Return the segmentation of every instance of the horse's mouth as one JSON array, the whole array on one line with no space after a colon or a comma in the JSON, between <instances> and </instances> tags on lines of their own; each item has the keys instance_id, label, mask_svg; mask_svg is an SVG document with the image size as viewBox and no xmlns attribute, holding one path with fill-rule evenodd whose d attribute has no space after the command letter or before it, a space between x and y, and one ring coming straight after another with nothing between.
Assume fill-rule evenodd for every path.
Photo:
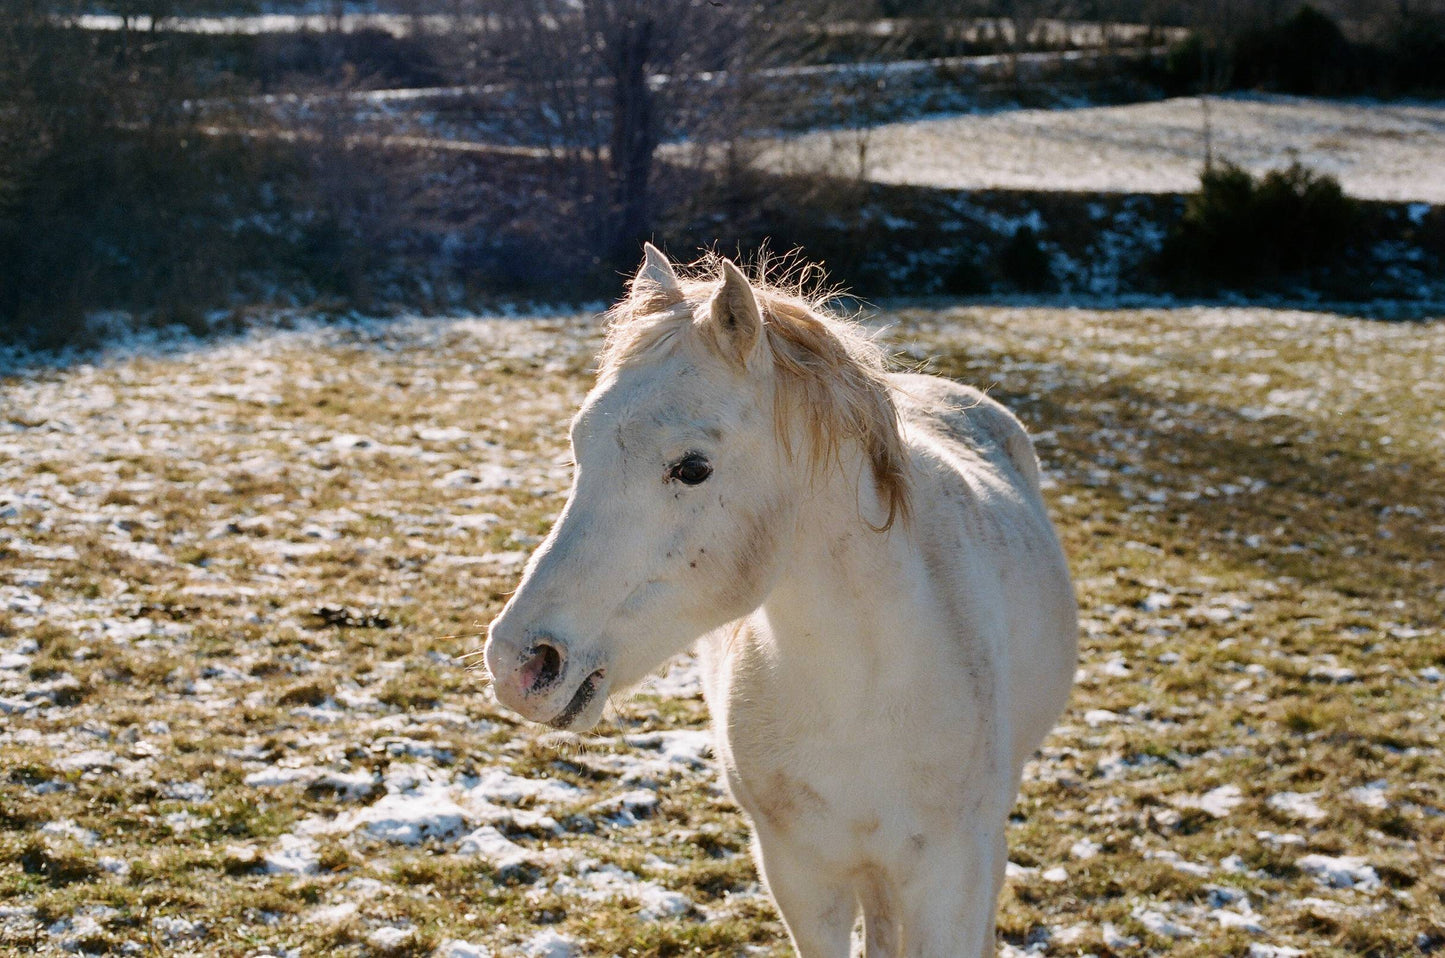
<instances>
[{"instance_id":1,"label":"horse's mouth","mask_svg":"<svg viewBox=\"0 0 1445 958\"><path fill-rule=\"evenodd\" d=\"M573 697L560 714L546 723L553 727L562 730L569 728L588 707L596 696L600 683L605 676L605 669L597 669L583 680Z\"/></svg>"}]
</instances>

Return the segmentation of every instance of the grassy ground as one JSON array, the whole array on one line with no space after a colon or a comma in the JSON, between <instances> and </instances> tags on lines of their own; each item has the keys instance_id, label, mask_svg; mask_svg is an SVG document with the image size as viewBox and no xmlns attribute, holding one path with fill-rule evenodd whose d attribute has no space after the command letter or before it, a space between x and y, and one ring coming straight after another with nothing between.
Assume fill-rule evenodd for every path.
<instances>
[{"instance_id":1,"label":"grassy ground","mask_svg":"<svg viewBox=\"0 0 1445 958\"><path fill-rule=\"evenodd\" d=\"M561 503L567 480L563 424L586 388L596 329L582 319L394 324L264 336L257 341L9 377L0 396L0 950L231 954L787 954L786 938L746 856L745 825L703 758L705 715L684 662L657 691L619 705L611 726L581 745L514 723L462 661ZM1079 687L1064 723L1031 768L1011 833L1012 877L1000 913L1005 948L1054 955L1409 955L1445 944L1445 709L1445 328L1255 310L1114 312L915 308L886 316L903 358L993 390L1034 430L1081 597L1084 631Z\"/></svg>"}]
</instances>

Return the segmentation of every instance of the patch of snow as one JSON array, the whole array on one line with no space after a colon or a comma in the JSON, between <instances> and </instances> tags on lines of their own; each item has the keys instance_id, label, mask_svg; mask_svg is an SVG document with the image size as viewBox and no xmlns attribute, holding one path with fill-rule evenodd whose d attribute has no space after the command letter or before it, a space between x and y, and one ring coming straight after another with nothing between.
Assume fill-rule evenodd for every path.
<instances>
[{"instance_id":1,"label":"patch of snow","mask_svg":"<svg viewBox=\"0 0 1445 958\"><path fill-rule=\"evenodd\" d=\"M377 784L375 776L371 772L361 771L350 773L325 770L312 782L312 786L332 790L344 799L355 800L364 798L376 790Z\"/></svg>"},{"instance_id":2,"label":"patch of snow","mask_svg":"<svg viewBox=\"0 0 1445 958\"><path fill-rule=\"evenodd\" d=\"M412 938L414 931L412 927L382 926L370 932L367 936L367 943L373 948L383 953L393 952L398 950Z\"/></svg>"},{"instance_id":3,"label":"patch of snow","mask_svg":"<svg viewBox=\"0 0 1445 958\"><path fill-rule=\"evenodd\" d=\"M469 469L457 469L444 474L435 484L442 488L465 488L478 491L493 491L517 487L519 483L517 473L512 469L500 465L483 463L476 465Z\"/></svg>"},{"instance_id":4,"label":"patch of snow","mask_svg":"<svg viewBox=\"0 0 1445 958\"><path fill-rule=\"evenodd\" d=\"M457 846L456 853L460 855L479 856L491 864L499 871L514 869L532 860L526 849L507 838L493 826L485 825L464 836Z\"/></svg>"},{"instance_id":5,"label":"patch of snow","mask_svg":"<svg viewBox=\"0 0 1445 958\"><path fill-rule=\"evenodd\" d=\"M1140 609L1149 613L1155 613L1171 607L1176 603L1173 595L1163 592L1155 592L1145 597L1139 604Z\"/></svg>"},{"instance_id":6,"label":"patch of snow","mask_svg":"<svg viewBox=\"0 0 1445 958\"><path fill-rule=\"evenodd\" d=\"M1127 677L1131 675L1131 668L1122 655L1116 654L1099 667L1100 674L1110 677Z\"/></svg>"},{"instance_id":7,"label":"patch of snow","mask_svg":"<svg viewBox=\"0 0 1445 958\"><path fill-rule=\"evenodd\" d=\"M551 929L546 929L532 936L521 945L521 953L528 958L577 958L581 953L580 947L572 940Z\"/></svg>"},{"instance_id":8,"label":"patch of snow","mask_svg":"<svg viewBox=\"0 0 1445 958\"><path fill-rule=\"evenodd\" d=\"M701 668L695 655L688 653L673 658L664 668L644 682L639 691L667 698L694 698L702 695Z\"/></svg>"},{"instance_id":9,"label":"patch of snow","mask_svg":"<svg viewBox=\"0 0 1445 958\"><path fill-rule=\"evenodd\" d=\"M40 831L44 834L73 839L87 847L94 846L98 838L97 834L93 831L79 826L71 819L62 819L45 824Z\"/></svg>"},{"instance_id":10,"label":"patch of snow","mask_svg":"<svg viewBox=\"0 0 1445 958\"><path fill-rule=\"evenodd\" d=\"M0 671L17 671L29 668L34 656L12 652L0 654Z\"/></svg>"},{"instance_id":11,"label":"patch of snow","mask_svg":"<svg viewBox=\"0 0 1445 958\"><path fill-rule=\"evenodd\" d=\"M667 762L697 769L705 767L712 751L713 739L710 731L676 730L625 736L625 742L637 748L656 749Z\"/></svg>"},{"instance_id":12,"label":"patch of snow","mask_svg":"<svg viewBox=\"0 0 1445 958\"><path fill-rule=\"evenodd\" d=\"M450 939L445 941L439 946L434 954L434 958L493 958L493 953L486 945L469 942L458 939Z\"/></svg>"},{"instance_id":13,"label":"patch of snow","mask_svg":"<svg viewBox=\"0 0 1445 958\"><path fill-rule=\"evenodd\" d=\"M656 811L659 800L655 792L645 789L637 789L596 803L589 808L589 812L605 816L614 825L628 827L638 824L639 820L652 816Z\"/></svg>"},{"instance_id":14,"label":"patch of snow","mask_svg":"<svg viewBox=\"0 0 1445 958\"><path fill-rule=\"evenodd\" d=\"M1300 899L1293 903L1294 907L1307 911L1316 917L1336 919L1346 915L1350 910L1340 902L1311 896Z\"/></svg>"},{"instance_id":15,"label":"patch of snow","mask_svg":"<svg viewBox=\"0 0 1445 958\"><path fill-rule=\"evenodd\" d=\"M52 765L63 771L107 771L114 770L120 761L118 756L113 752L102 750L85 750L58 758Z\"/></svg>"},{"instance_id":16,"label":"patch of snow","mask_svg":"<svg viewBox=\"0 0 1445 958\"><path fill-rule=\"evenodd\" d=\"M346 901L334 905L322 906L311 910L303 917L307 922L323 925L338 925L354 917L359 912L359 904L354 901Z\"/></svg>"},{"instance_id":17,"label":"patch of snow","mask_svg":"<svg viewBox=\"0 0 1445 958\"><path fill-rule=\"evenodd\" d=\"M371 748L372 752L381 752L394 757L405 757L429 759L444 765L454 762L454 752L448 745L426 742L405 736L395 736L380 739L372 743Z\"/></svg>"},{"instance_id":18,"label":"patch of snow","mask_svg":"<svg viewBox=\"0 0 1445 958\"><path fill-rule=\"evenodd\" d=\"M641 878L614 865L583 867L578 876L563 876L553 880L550 891L559 895L577 897L587 900L600 901L624 898L636 901L640 907L637 915L646 920L682 915L694 906L686 896Z\"/></svg>"},{"instance_id":19,"label":"patch of snow","mask_svg":"<svg viewBox=\"0 0 1445 958\"><path fill-rule=\"evenodd\" d=\"M274 847L263 855L263 861L267 872L277 874L307 875L316 873L319 868L317 846L315 840L307 836L291 834L281 835Z\"/></svg>"},{"instance_id":20,"label":"patch of snow","mask_svg":"<svg viewBox=\"0 0 1445 958\"><path fill-rule=\"evenodd\" d=\"M1001 943L997 953L999 958L1029 958L1033 956L1046 954L1048 949L1048 941L1040 941L1028 945L1023 949L1006 942Z\"/></svg>"},{"instance_id":21,"label":"patch of snow","mask_svg":"<svg viewBox=\"0 0 1445 958\"><path fill-rule=\"evenodd\" d=\"M1123 935L1111 922L1104 922L1101 928L1101 938L1106 946L1113 951L1120 951L1139 947L1139 940L1132 936Z\"/></svg>"},{"instance_id":22,"label":"patch of snow","mask_svg":"<svg viewBox=\"0 0 1445 958\"><path fill-rule=\"evenodd\" d=\"M1206 885L1208 900L1211 906L1218 907L1239 902L1245 903L1245 910L1248 910L1248 896L1243 890L1234 887L1215 884Z\"/></svg>"},{"instance_id":23,"label":"patch of snow","mask_svg":"<svg viewBox=\"0 0 1445 958\"><path fill-rule=\"evenodd\" d=\"M1307 677L1315 680L1341 684L1352 683L1359 680L1357 672L1351 668L1328 664L1323 664L1312 667L1307 674Z\"/></svg>"},{"instance_id":24,"label":"patch of snow","mask_svg":"<svg viewBox=\"0 0 1445 958\"><path fill-rule=\"evenodd\" d=\"M500 518L497 514L488 512L471 515L454 516L450 520L450 529L457 530L467 530L488 531L500 522Z\"/></svg>"},{"instance_id":25,"label":"patch of snow","mask_svg":"<svg viewBox=\"0 0 1445 958\"><path fill-rule=\"evenodd\" d=\"M151 925L166 942L174 942L199 939L206 935L206 927L201 923L175 916L160 915L152 919Z\"/></svg>"},{"instance_id":26,"label":"patch of snow","mask_svg":"<svg viewBox=\"0 0 1445 958\"><path fill-rule=\"evenodd\" d=\"M1182 808L1196 808L1204 811L1215 818L1225 818L1245 800L1238 785L1231 784L1218 787L1198 796L1183 796L1174 800L1173 804Z\"/></svg>"},{"instance_id":27,"label":"patch of snow","mask_svg":"<svg viewBox=\"0 0 1445 958\"><path fill-rule=\"evenodd\" d=\"M563 803L576 801L585 796L585 792L575 786L565 782L549 779L534 779L518 776L497 768L491 768L482 773L464 789L467 799L475 799L504 804L517 804L530 800L545 803Z\"/></svg>"},{"instance_id":28,"label":"patch of snow","mask_svg":"<svg viewBox=\"0 0 1445 958\"><path fill-rule=\"evenodd\" d=\"M1378 810L1384 810L1389 808L1390 804L1386 794L1389 786L1386 780L1381 779L1369 783L1365 785L1352 788L1345 792L1346 797L1356 804Z\"/></svg>"},{"instance_id":29,"label":"patch of snow","mask_svg":"<svg viewBox=\"0 0 1445 958\"><path fill-rule=\"evenodd\" d=\"M468 812L454 800L446 787L439 783L427 783L410 791L389 793L369 807L342 814L333 822L323 826L324 831L349 832L361 829L373 837L396 844L415 845L432 838L446 838L456 835L464 830Z\"/></svg>"},{"instance_id":30,"label":"patch of snow","mask_svg":"<svg viewBox=\"0 0 1445 958\"><path fill-rule=\"evenodd\" d=\"M272 766L265 769L246 775L243 779L243 784L253 787L276 787L301 782L309 783L316 776L316 770L307 768L288 768L277 766Z\"/></svg>"},{"instance_id":31,"label":"patch of snow","mask_svg":"<svg viewBox=\"0 0 1445 958\"><path fill-rule=\"evenodd\" d=\"M382 882L376 879L364 876L358 876L352 878L343 886L345 890L353 895L356 900L364 900L378 897L384 893L387 886Z\"/></svg>"},{"instance_id":32,"label":"patch of snow","mask_svg":"<svg viewBox=\"0 0 1445 958\"><path fill-rule=\"evenodd\" d=\"M1291 833L1278 834L1264 829L1255 833L1255 838L1266 844L1276 847L1303 847L1306 843L1305 837Z\"/></svg>"},{"instance_id":33,"label":"patch of snow","mask_svg":"<svg viewBox=\"0 0 1445 958\"><path fill-rule=\"evenodd\" d=\"M1250 870L1246 862L1237 854L1231 854L1220 861L1220 868L1227 872L1235 874L1249 874Z\"/></svg>"},{"instance_id":34,"label":"patch of snow","mask_svg":"<svg viewBox=\"0 0 1445 958\"><path fill-rule=\"evenodd\" d=\"M206 802L211 798L211 794L202 784L195 782L169 782L161 785L161 793L163 797L170 799L198 803Z\"/></svg>"},{"instance_id":35,"label":"patch of snow","mask_svg":"<svg viewBox=\"0 0 1445 958\"><path fill-rule=\"evenodd\" d=\"M415 430L417 438L431 442L446 443L459 442L472 438L472 433L459 427L453 426L445 427L425 427Z\"/></svg>"},{"instance_id":36,"label":"patch of snow","mask_svg":"<svg viewBox=\"0 0 1445 958\"><path fill-rule=\"evenodd\" d=\"M1265 934L1265 929L1261 923L1258 915L1247 911L1238 911L1221 908L1215 908L1208 913L1208 917L1215 921L1224 929L1238 929L1251 934Z\"/></svg>"},{"instance_id":37,"label":"patch of snow","mask_svg":"<svg viewBox=\"0 0 1445 958\"><path fill-rule=\"evenodd\" d=\"M58 939L57 944L62 950L70 952L82 952L86 950L85 945L86 940L104 932L104 926L101 919L115 913L114 909L101 906L100 914L80 914L54 922L45 929L48 935Z\"/></svg>"},{"instance_id":38,"label":"patch of snow","mask_svg":"<svg viewBox=\"0 0 1445 958\"><path fill-rule=\"evenodd\" d=\"M242 779L245 785L253 787L282 787L295 784L311 787L325 788L336 792L345 799L361 799L376 790L377 782L372 773L363 771L350 773L312 766L302 767L283 767L274 765L247 775Z\"/></svg>"},{"instance_id":39,"label":"patch of snow","mask_svg":"<svg viewBox=\"0 0 1445 958\"><path fill-rule=\"evenodd\" d=\"M1211 874L1213 870L1208 866L1184 859L1179 853L1169 849L1156 850L1152 849L1145 852L1145 859L1162 861L1181 872L1199 877L1205 877Z\"/></svg>"},{"instance_id":40,"label":"patch of snow","mask_svg":"<svg viewBox=\"0 0 1445 958\"><path fill-rule=\"evenodd\" d=\"M1288 946L1280 946L1261 943L1251 943L1247 954L1249 958L1302 958L1308 953L1302 950Z\"/></svg>"},{"instance_id":41,"label":"patch of snow","mask_svg":"<svg viewBox=\"0 0 1445 958\"><path fill-rule=\"evenodd\" d=\"M1269 797L1267 801L1268 807L1294 820L1314 823L1324 820L1328 814L1317 804L1322 792L1301 793L1293 792L1281 792Z\"/></svg>"},{"instance_id":42,"label":"patch of snow","mask_svg":"<svg viewBox=\"0 0 1445 958\"><path fill-rule=\"evenodd\" d=\"M1141 906L1135 908L1131 915L1153 934L1173 939L1197 938L1197 933L1193 928L1175 921L1157 910L1146 909Z\"/></svg>"},{"instance_id":43,"label":"patch of snow","mask_svg":"<svg viewBox=\"0 0 1445 958\"><path fill-rule=\"evenodd\" d=\"M1102 725L1121 723L1126 723L1131 720L1127 717L1106 709L1092 709L1085 712L1083 719L1090 728L1096 728Z\"/></svg>"},{"instance_id":44,"label":"patch of snow","mask_svg":"<svg viewBox=\"0 0 1445 958\"><path fill-rule=\"evenodd\" d=\"M188 811L176 811L164 815L162 820L171 831L178 835L200 828L210 824L211 819L196 815Z\"/></svg>"},{"instance_id":45,"label":"patch of snow","mask_svg":"<svg viewBox=\"0 0 1445 958\"><path fill-rule=\"evenodd\" d=\"M130 864L125 860L110 856L101 856L97 861L97 865L104 871L115 876L123 881L128 877L131 869Z\"/></svg>"},{"instance_id":46,"label":"patch of snow","mask_svg":"<svg viewBox=\"0 0 1445 958\"><path fill-rule=\"evenodd\" d=\"M1302 857L1296 861L1297 867L1316 878L1320 883L1332 888L1367 890L1378 889L1381 884L1378 874L1365 858L1357 856L1331 856L1320 854L1310 854Z\"/></svg>"}]
</instances>

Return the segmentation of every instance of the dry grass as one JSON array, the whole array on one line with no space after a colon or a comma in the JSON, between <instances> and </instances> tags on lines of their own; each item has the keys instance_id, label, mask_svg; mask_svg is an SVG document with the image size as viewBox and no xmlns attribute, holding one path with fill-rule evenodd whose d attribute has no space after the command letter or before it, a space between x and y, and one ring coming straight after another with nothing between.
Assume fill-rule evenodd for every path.
<instances>
[{"instance_id":1,"label":"dry grass","mask_svg":"<svg viewBox=\"0 0 1445 958\"><path fill-rule=\"evenodd\" d=\"M743 822L707 767L658 753L654 734L703 728L698 698L644 696L619 708L612 733L575 745L513 722L457 657L473 646L566 491L565 422L586 387L595 330L583 320L395 324L266 337L254 342L33 374L4 381L0 436L0 950L219 954L428 953L457 938L505 953L555 931L588 955L787 954L784 934L748 862ZM1440 756L1445 659L1445 328L1261 311L1118 312L916 309L893 315L892 341L928 368L994 389L1035 431L1078 584L1085 626L1080 684L1068 717L1031 770L1010 838L1017 870L1003 903L1001 933L1009 947L1049 954L1249 955L1251 945L1297 948L1311 955L1425 955L1445 942L1445 763ZM360 827L316 834L308 865L291 874L266 864L292 835L369 807L425 778L455 791L501 768L555 790L468 806L465 832L487 820L526 854L519 864L459 851L457 831L403 846ZM1374 871L1357 888L1328 887L1301 865L1315 854L1361 857ZM1195 799L1232 784L1238 803L1216 817ZM651 893L679 893L672 917L647 918ZM288 784L247 784L246 777L280 769L300 773Z\"/></svg>"}]
</instances>

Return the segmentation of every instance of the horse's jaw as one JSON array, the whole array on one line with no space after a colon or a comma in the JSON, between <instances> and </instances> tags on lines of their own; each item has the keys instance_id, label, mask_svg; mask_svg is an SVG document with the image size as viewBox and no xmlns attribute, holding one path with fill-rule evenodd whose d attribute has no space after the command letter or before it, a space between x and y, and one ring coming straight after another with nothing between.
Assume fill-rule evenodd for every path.
<instances>
[{"instance_id":1,"label":"horse's jaw","mask_svg":"<svg viewBox=\"0 0 1445 958\"><path fill-rule=\"evenodd\" d=\"M600 668L585 677L561 713L544 723L558 730L576 732L586 732L595 727L600 720L608 700L608 682L606 669Z\"/></svg>"}]
</instances>

